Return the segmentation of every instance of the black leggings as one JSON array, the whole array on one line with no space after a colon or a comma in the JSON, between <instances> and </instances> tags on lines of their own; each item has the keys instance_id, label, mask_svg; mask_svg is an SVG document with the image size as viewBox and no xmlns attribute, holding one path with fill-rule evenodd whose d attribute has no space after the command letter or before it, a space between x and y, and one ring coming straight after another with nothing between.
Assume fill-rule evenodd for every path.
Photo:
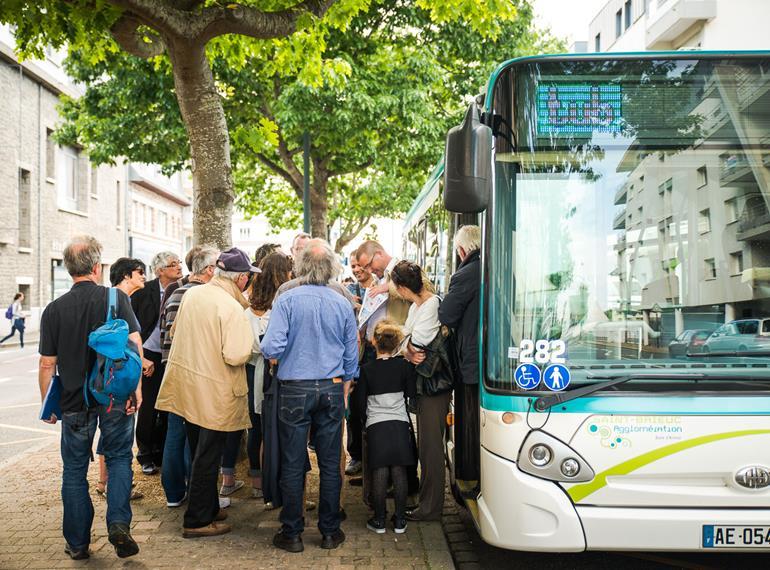
<instances>
[{"instance_id":1,"label":"black leggings","mask_svg":"<svg viewBox=\"0 0 770 570\"><path fill-rule=\"evenodd\" d=\"M392 480L394 489L395 509L395 515L397 519L403 519L405 515L408 485L407 480L407 472L405 466L392 466L388 467L383 467L372 470L372 491L375 514L375 518L383 522L386 514L386 500L389 480Z\"/></svg>"},{"instance_id":2,"label":"black leggings","mask_svg":"<svg viewBox=\"0 0 770 570\"><path fill-rule=\"evenodd\" d=\"M12 324L12 328L10 333L0 341L0 344L14 336L15 332L18 331L20 338L20 347L24 349L24 332L25 328L23 319L14 319Z\"/></svg>"}]
</instances>

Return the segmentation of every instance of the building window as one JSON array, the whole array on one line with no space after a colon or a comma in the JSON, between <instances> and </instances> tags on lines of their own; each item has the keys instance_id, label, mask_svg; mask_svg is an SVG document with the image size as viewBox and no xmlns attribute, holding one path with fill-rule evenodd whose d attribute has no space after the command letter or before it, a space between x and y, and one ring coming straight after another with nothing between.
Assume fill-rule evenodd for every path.
<instances>
[{"instance_id":1,"label":"building window","mask_svg":"<svg viewBox=\"0 0 770 570\"><path fill-rule=\"evenodd\" d=\"M122 211L123 199L122 194L121 185L120 181L116 181L116 224L119 229L122 225Z\"/></svg>"},{"instance_id":2,"label":"building window","mask_svg":"<svg viewBox=\"0 0 770 570\"><path fill-rule=\"evenodd\" d=\"M55 300L70 290L73 283L72 279L65 268L62 260L52 260L51 275L51 300Z\"/></svg>"},{"instance_id":3,"label":"building window","mask_svg":"<svg viewBox=\"0 0 770 570\"><path fill-rule=\"evenodd\" d=\"M597 33L595 37L595 52L600 52L601 50L601 34Z\"/></svg>"},{"instance_id":4,"label":"building window","mask_svg":"<svg viewBox=\"0 0 770 570\"><path fill-rule=\"evenodd\" d=\"M239 230L239 235L241 240L249 240L250 238L250 227L240 227Z\"/></svg>"},{"instance_id":5,"label":"building window","mask_svg":"<svg viewBox=\"0 0 770 570\"><path fill-rule=\"evenodd\" d=\"M18 223L18 247L23 248L30 248L32 243L31 196L31 174L29 170L19 169Z\"/></svg>"},{"instance_id":6,"label":"building window","mask_svg":"<svg viewBox=\"0 0 770 570\"><path fill-rule=\"evenodd\" d=\"M738 213L737 200L734 198L724 201L726 218L728 224L729 223L736 222L738 219Z\"/></svg>"},{"instance_id":7,"label":"building window","mask_svg":"<svg viewBox=\"0 0 770 570\"><path fill-rule=\"evenodd\" d=\"M616 39L620 37L622 33L622 9L616 12L615 19L615 35Z\"/></svg>"},{"instance_id":8,"label":"building window","mask_svg":"<svg viewBox=\"0 0 770 570\"><path fill-rule=\"evenodd\" d=\"M744 269L743 260L743 253L739 251L730 254L731 272L732 275L741 275Z\"/></svg>"},{"instance_id":9,"label":"building window","mask_svg":"<svg viewBox=\"0 0 770 570\"><path fill-rule=\"evenodd\" d=\"M56 164L55 160L56 150L56 144L53 138L53 129L46 129L46 177L53 180L56 176Z\"/></svg>"},{"instance_id":10,"label":"building window","mask_svg":"<svg viewBox=\"0 0 770 570\"><path fill-rule=\"evenodd\" d=\"M162 211L158 211L158 234L164 237L168 236L168 217L167 213Z\"/></svg>"},{"instance_id":11,"label":"building window","mask_svg":"<svg viewBox=\"0 0 770 570\"><path fill-rule=\"evenodd\" d=\"M673 182L672 178L669 178L663 183L658 186L658 190L661 195L665 192L671 192L673 188Z\"/></svg>"},{"instance_id":12,"label":"building window","mask_svg":"<svg viewBox=\"0 0 770 570\"><path fill-rule=\"evenodd\" d=\"M714 258L704 259L704 273L705 279L715 279L717 275L715 260Z\"/></svg>"},{"instance_id":13,"label":"building window","mask_svg":"<svg viewBox=\"0 0 770 570\"><path fill-rule=\"evenodd\" d=\"M705 165L697 169L697 188L701 188L707 185L708 181L707 169Z\"/></svg>"},{"instance_id":14,"label":"building window","mask_svg":"<svg viewBox=\"0 0 770 570\"><path fill-rule=\"evenodd\" d=\"M56 180L59 198L59 203L60 207L74 210L78 210L78 188L79 184L78 167L79 154L77 150L71 147L66 146L59 148L58 159L56 164L57 168Z\"/></svg>"},{"instance_id":15,"label":"building window","mask_svg":"<svg viewBox=\"0 0 770 570\"><path fill-rule=\"evenodd\" d=\"M711 231L710 210L706 209L699 212L698 225L698 229L699 233L703 234Z\"/></svg>"},{"instance_id":16,"label":"building window","mask_svg":"<svg viewBox=\"0 0 770 570\"><path fill-rule=\"evenodd\" d=\"M95 165L91 165L91 188L90 190L91 196L95 198L98 197L98 169Z\"/></svg>"},{"instance_id":17,"label":"building window","mask_svg":"<svg viewBox=\"0 0 770 570\"><path fill-rule=\"evenodd\" d=\"M156 224L155 209L152 207L148 207L148 216L149 218L148 223L148 227L150 232L155 233L156 231Z\"/></svg>"},{"instance_id":18,"label":"building window","mask_svg":"<svg viewBox=\"0 0 770 570\"><path fill-rule=\"evenodd\" d=\"M624 8L625 12L625 27L626 31L631 25L632 21L632 0L626 0Z\"/></svg>"},{"instance_id":19,"label":"building window","mask_svg":"<svg viewBox=\"0 0 770 570\"><path fill-rule=\"evenodd\" d=\"M643 222L643 208L641 205L638 209L637 213L638 215L638 220L640 223Z\"/></svg>"}]
</instances>

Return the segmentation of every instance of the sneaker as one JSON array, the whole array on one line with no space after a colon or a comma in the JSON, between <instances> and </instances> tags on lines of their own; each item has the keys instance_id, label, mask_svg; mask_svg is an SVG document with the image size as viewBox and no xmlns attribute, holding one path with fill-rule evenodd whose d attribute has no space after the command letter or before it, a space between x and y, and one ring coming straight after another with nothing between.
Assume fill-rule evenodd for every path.
<instances>
[{"instance_id":1,"label":"sneaker","mask_svg":"<svg viewBox=\"0 0 770 570\"><path fill-rule=\"evenodd\" d=\"M244 481L240 480L236 480L233 485L224 485L223 483L218 494L222 497L225 497L231 495L237 491L244 486Z\"/></svg>"},{"instance_id":2,"label":"sneaker","mask_svg":"<svg viewBox=\"0 0 770 570\"><path fill-rule=\"evenodd\" d=\"M404 518L398 518L394 515L391 519L394 527L394 532L397 534L402 534L406 532L407 526L407 520Z\"/></svg>"},{"instance_id":3,"label":"sneaker","mask_svg":"<svg viewBox=\"0 0 770 570\"><path fill-rule=\"evenodd\" d=\"M179 507L187 501L187 494L186 494L178 501L167 501L167 507L171 508L175 508Z\"/></svg>"},{"instance_id":4,"label":"sneaker","mask_svg":"<svg viewBox=\"0 0 770 570\"><path fill-rule=\"evenodd\" d=\"M323 537L320 546L323 549L335 549L344 542L346 537L342 529L339 529L330 535L323 535Z\"/></svg>"},{"instance_id":5,"label":"sneaker","mask_svg":"<svg viewBox=\"0 0 770 570\"><path fill-rule=\"evenodd\" d=\"M292 553L298 553L303 552L304 546L300 535L289 537L284 535L283 531L280 531L274 535L273 543L276 547Z\"/></svg>"},{"instance_id":6,"label":"sneaker","mask_svg":"<svg viewBox=\"0 0 770 570\"><path fill-rule=\"evenodd\" d=\"M345 474L350 476L355 475L361 473L362 469L362 463L360 460L356 460L351 458L348 462L345 468Z\"/></svg>"},{"instance_id":7,"label":"sneaker","mask_svg":"<svg viewBox=\"0 0 770 570\"><path fill-rule=\"evenodd\" d=\"M220 497L219 500L219 505L220 509L224 509L229 507L231 504L231 499L226 497Z\"/></svg>"},{"instance_id":8,"label":"sneaker","mask_svg":"<svg viewBox=\"0 0 770 570\"><path fill-rule=\"evenodd\" d=\"M153 463L151 461L150 463L144 464L142 466L142 471L144 475L153 475L158 473L159 471L158 467Z\"/></svg>"},{"instance_id":9,"label":"sneaker","mask_svg":"<svg viewBox=\"0 0 770 570\"><path fill-rule=\"evenodd\" d=\"M80 560L89 559L90 555L88 547L78 550L72 548L69 544L65 544L64 552L73 560Z\"/></svg>"},{"instance_id":10,"label":"sneaker","mask_svg":"<svg viewBox=\"0 0 770 570\"><path fill-rule=\"evenodd\" d=\"M135 555L139 552L139 548L137 544L131 536L128 525L121 523L115 523L110 525L108 532L108 540L115 548L116 553L119 558L125 558Z\"/></svg>"},{"instance_id":11,"label":"sneaker","mask_svg":"<svg viewBox=\"0 0 770 570\"><path fill-rule=\"evenodd\" d=\"M369 530L374 532L378 534L383 534L386 532L386 528L384 520L378 519L375 517L371 517L367 522L366 526Z\"/></svg>"},{"instance_id":12,"label":"sneaker","mask_svg":"<svg viewBox=\"0 0 770 570\"><path fill-rule=\"evenodd\" d=\"M213 522L205 527L195 528L183 528L183 538L196 538L216 536L222 535L230 532L231 528L230 525L219 522Z\"/></svg>"}]
</instances>

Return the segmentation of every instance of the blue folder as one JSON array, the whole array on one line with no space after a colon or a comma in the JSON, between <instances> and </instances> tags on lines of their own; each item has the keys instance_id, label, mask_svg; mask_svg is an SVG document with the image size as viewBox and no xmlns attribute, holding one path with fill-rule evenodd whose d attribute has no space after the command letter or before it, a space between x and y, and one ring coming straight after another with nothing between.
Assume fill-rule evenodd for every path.
<instances>
[{"instance_id":1,"label":"blue folder","mask_svg":"<svg viewBox=\"0 0 770 570\"><path fill-rule=\"evenodd\" d=\"M60 420L62 419L61 402L60 403L61 397L62 385L59 375L54 375L49 385L42 407L40 415L40 420L48 420L53 413Z\"/></svg>"}]
</instances>

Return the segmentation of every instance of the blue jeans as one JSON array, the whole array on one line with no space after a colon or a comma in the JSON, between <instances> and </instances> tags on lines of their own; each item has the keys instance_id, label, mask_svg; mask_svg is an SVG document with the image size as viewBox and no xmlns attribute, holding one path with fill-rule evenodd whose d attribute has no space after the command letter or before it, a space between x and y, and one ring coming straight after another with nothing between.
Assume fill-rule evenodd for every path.
<instances>
[{"instance_id":1,"label":"blue jeans","mask_svg":"<svg viewBox=\"0 0 770 570\"><path fill-rule=\"evenodd\" d=\"M184 419L176 414L168 412L167 431L164 446L161 470L161 482L168 502L178 502L182 501L187 492L190 476L191 462L189 445L187 439Z\"/></svg>"},{"instance_id":2,"label":"blue jeans","mask_svg":"<svg viewBox=\"0 0 770 570\"><path fill-rule=\"evenodd\" d=\"M308 436L311 426L314 432L315 447L320 474L319 519L318 527L323 535L330 535L339 529L339 502L341 482L340 465L342 423L344 412L343 385L329 380L306 380L302 381L281 381L278 417L278 429L281 458L281 471L280 486L283 499L283 506L280 516L284 535L292 538L303 532L303 493Z\"/></svg>"},{"instance_id":3,"label":"blue jeans","mask_svg":"<svg viewBox=\"0 0 770 570\"><path fill-rule=\"evenodd\" d=\"M89 492L87 473L92 454L92 445L98 422L102 449L105 459L108 473L106 527L116 523L123 523L130 527L132 513L129 501L131 492L132 478L131 462L133 458L132 447L134 436L134 415L126 416L123 405L115 404L108 414L106 406L100 405L81 412L64 412L62 420L61 451L63 466L62 484L63 516L63 534L67 543L76 551L89 547L94 511Z\"/></svg>"}]
</instances>

